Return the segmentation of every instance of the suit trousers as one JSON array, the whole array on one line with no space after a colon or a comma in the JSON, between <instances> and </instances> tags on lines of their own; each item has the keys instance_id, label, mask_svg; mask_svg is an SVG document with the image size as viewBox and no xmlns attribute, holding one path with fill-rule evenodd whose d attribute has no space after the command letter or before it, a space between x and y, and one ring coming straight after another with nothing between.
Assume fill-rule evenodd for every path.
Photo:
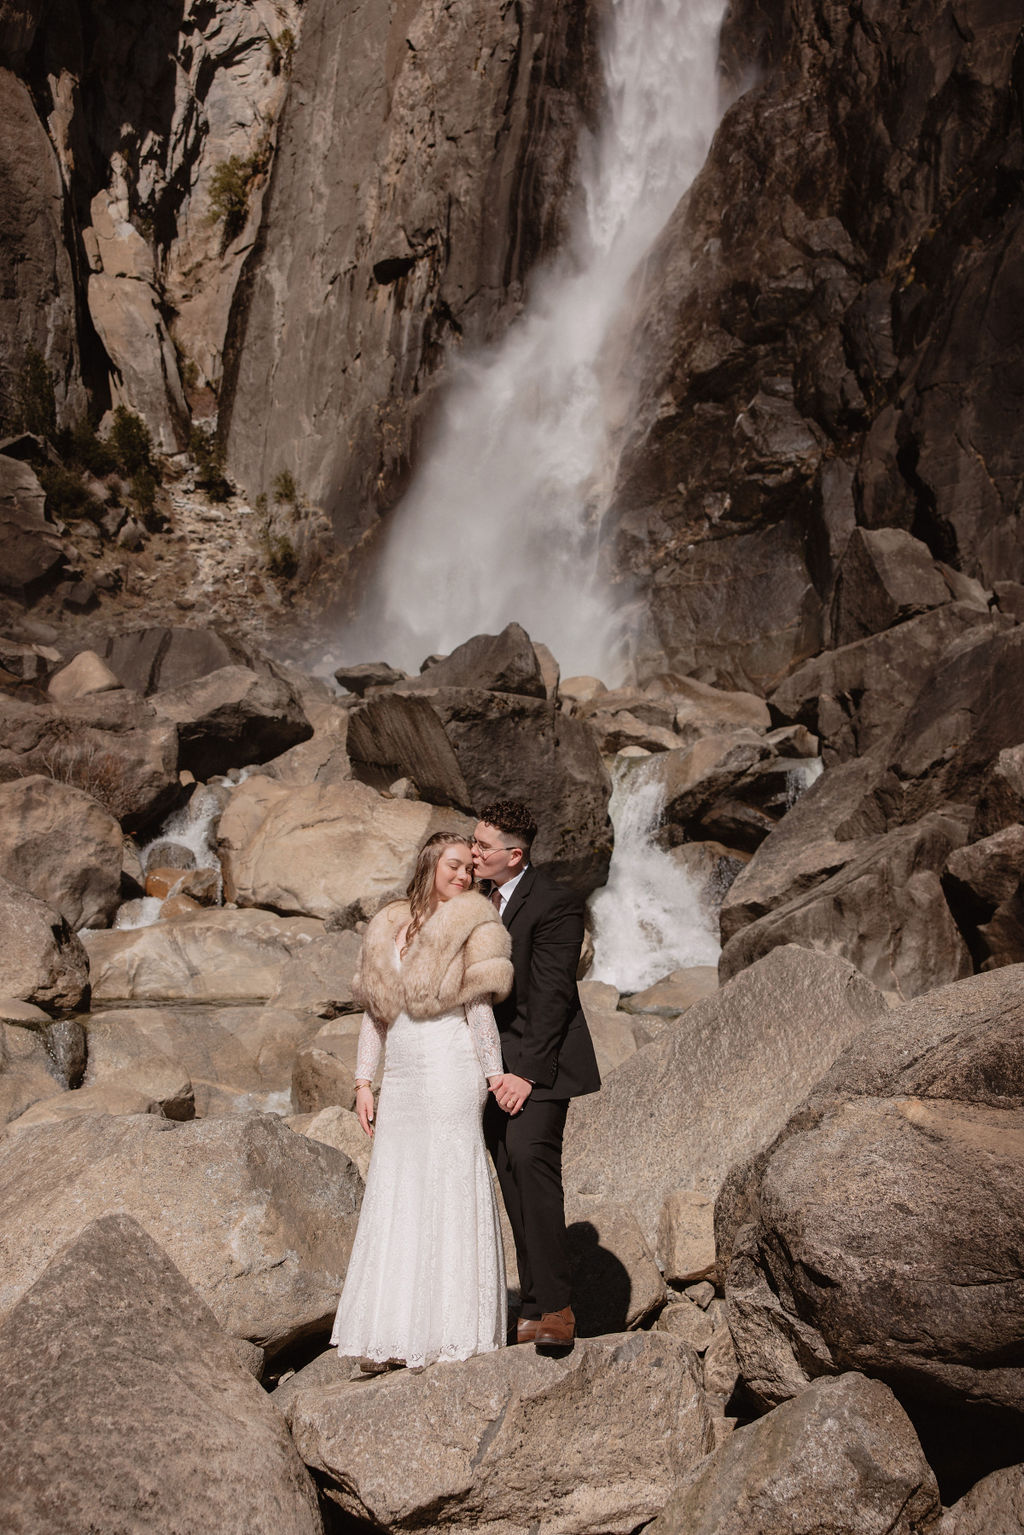
<instances>
[{"instance_id":1,"label":"suit trousers","mask_svg":"<svg viewBox=\"0 0 1024 1535\"><path fill-rule=\"evenodd\" d=\"M521 1315L534 1318L569 1306L571 1297L571 1266L565 1221L562 1179L562 1144L569 1100L536 1100L531 1094L519 1115L509 1117L489 1094L484 1116L484 1136L494 1164L514 1237L520 1281Z\"/></svg>"}]
</instances>

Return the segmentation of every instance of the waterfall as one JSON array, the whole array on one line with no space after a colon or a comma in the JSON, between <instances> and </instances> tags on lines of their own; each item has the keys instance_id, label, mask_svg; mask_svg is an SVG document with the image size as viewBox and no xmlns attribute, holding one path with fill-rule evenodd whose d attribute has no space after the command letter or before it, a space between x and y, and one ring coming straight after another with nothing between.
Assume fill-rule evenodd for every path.
<instances>
[{"instance_id":1,"label":"waterfall","mask_svg":"<svg viewBox=\"0 0 1024 1535\"><path fill-rule=\"evenodd\" d=\"M551 267L535 275L526 307L497 347L456 360L435 436L411 490L397 511L362 617L343 642L360 659L378 653L414 669L428 652L447 651L476 632L495 632L513 619L552 648L566 673L588 671L610 678L615 668L616 624L612 603L596 572L598 535L615 473L614 380L601 373L602 350L625 305L637 267L704 162L719 116L718 37L726 0L611 0L602 49L608 113L595 142L584 136L579 154L580 212L565 249Z\"/></svg>"},{"instance_id":2,"label":"waterfall","mask_svg":"<svg viewBox=\"0 0 1024 1535\"><path fill-rule=\"evenodd\" d=\"M615 828L615 846L608 882L593 898L590 905L594 924L595 959L590 979L613 983L622 992L637 992L675 969L717 964L720 951L716 919L704 910L699 889L687 871L652 839L663 806L664 786L655 775L645 770L644 760L617 763L610 811Z\"/></svg>"}]
</instances>

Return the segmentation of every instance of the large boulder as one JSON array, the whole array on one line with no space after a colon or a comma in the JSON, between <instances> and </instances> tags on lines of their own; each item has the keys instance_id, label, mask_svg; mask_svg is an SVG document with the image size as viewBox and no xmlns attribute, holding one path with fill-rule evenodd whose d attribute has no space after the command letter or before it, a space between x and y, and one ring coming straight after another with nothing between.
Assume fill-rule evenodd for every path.
<instances>
[{"instance_id":1,"label":"large boulder","mask_svg":"<svg viewBox=\"0 0 1024 1535\"><path fill-rule=\"evenodd\" d=\"M109 1006L92 1015L88 1021L88 1064L84 1079L84 1087L130 1086L163 1104L163 1112L173 1118L189 1118L192 1114L175 1109L175 1103L191 1104L201 1117L242 1112L291 1112L294 1062L317 1028L318 1019L308 1013L275 1006L222 1004L176 1004L172 1006ZM188 1083L187 1098L174 1084Z\"/></svg>"},{"instance_id":2,"label":"large boulder","mask_svg":"<svg viewBox=\"0 0 1024 1535\"><path fill-rule=\"evenodd\" d=\"M276 1116L250 1116L180 1123L149 1115L121 1118L91 1115L60 1124L42 1125L0 1143L0 1317L7 1317L61 1248L94 1220L113 1213L132 1216L156 1240L210 1307L227 1332L257 1342L272 1354L298 1340L329 1328L348 1261L362 1189L360 1175L342 1152L289 1131Z\"/></svg>"},{"instance_id":3,"label":"large boulder","mask_svg":"<svg viewBox=\"0 0 1024 1535\"><path fill-rule=\"evenodd\" d=\"M763 917L738 931L723 947L718 974L724 982L781 944L792 943L849 959L880 989L906 999L972 973L970 954L951 913L942 888L942 873L952 852L966 841L967 829L962 819L936 811L911 824L866 841L838 871L800 891L800 873L793 871L797 893Z\"/></svg>"},{"instance_id":4,"label":"large boulder","mask_svg":"<svg viewBox=\"0 0 1024 1535\"><path fill-rule=\"evenodd\" d=\"M625 1535L661 1509L675 1482L712 1448L711 1423L699 1383L699 1365L688 1346L667 1334L642 1332L580 1341L569 1355L546 1359L531 1349L509 1348L413 1376L406 1371L374 1382L346 1384L335 1354L313 1364L282 1388L282 1404L299 1452L330 1499L348 1514L397 1531L430 1527L505 1535L514 1530L542 1529L552 1535L585 1535L596 1530ZM382 1446L401 1442L401 1456L382 1454Z\"/></svg>"},{"instance_id":5,"label":"large boulder","mask_svg":"<svg viewBox=\"0 0 1024 1535\"><path fill-rule=\"evenodd\" d=\"M954 852L948 860L943 878L943 885L947 900L979 971L1024 961L1024 901L1021 894L1024 883L1024 825L1015 823Z\"/></svg>"},{"instance_id":6,"label":"large boulder","mask_svg":"<svg viewBox=\"0 0 1024 1535\"><path fill-rule=\"evenodd\" d=\"M89 988L89 963L84 947L63 916L21 886L0 877L0 993L52 1011L70 1010L79 1006L87 996Z\"/></svg>"},{"instance_id":7,"label":"large boulder","mask_svg":"<svg viewBox=\"0 0 1024 1535\"><path fill-rule=\"evenodd\" d=\"M19 885L60 912L71 927L103 926L112 919L120 900L122 833L115 819L89 795L79 789L43 776L33 776L0 784L0 876Z\"/></svg>"},{"instance_id":8,"label":"large boulder","mask_svg":"<svg viewBox=\"0 0 1024 1535\"><path fill-rule=\"evenodd\" d=\"M956 602L921 615L875 635L818 654L791 673L771 695L771 706L780 717L806 725L822 739L822 752L827 762L844 761L885 745L895 737L911 704L949 645L961 635L975 629L991 632L996 627L987 610Z\"/></svg>"},{"instance_id":9,"label":"large boulder","mask_svg":"<svg viewBox=\"0 0 1024 1535\"><path fill-rule=\"evenodd\" d=\"M58 1081L51 1061L45 1048L43 1036L31 1028L25 1028L0 1021L0 1128L17 1119L33 1105L60 1095L62 1084Z\"/></svg>"},{"instance_id":10,"label":"large boulder","mask_svg":"<svg viewBox=\"0 0 1024 1535\"><path fill-rule=\"evenodd\" d=\"M729 1260L727 1291L730 1321L745 1385L765 1405L791 1397L813 1376L855 1368L890 1383L906 1404L1009 1414L1018 1436L1024 1413L1024 1377L1016 1364L1024 1316L1024 1011L1024 966L1014 966L950 985L904 1006L856 1038L769 1147L732 1175L715 1212L720 1264Z\"/></svg>"},{"instance_id":11,"label":"large boulder","mask_svg":"<svg viewBox=\"0 0 1024 1535\"><path fill-rule=\"evenodd\" d=\"M170 721L177 727L180 765L202 780L240 766L270 760L314 734L292 686L270 667L259 671L243 665L227 665L201 677L154 693L151 701L159 717Z\"/></svg>"},{"instance_id":12,"label":"large boulder","mask_svg":"<svg viewBox=\"0 0 1024 1535\"><path fill-rule=\"evenodd\" d=\"M66 560L67 551L55 528L45 517L45 494L34 472L28 465L0 454L0 532L4 550L0 589L20 596L35 595L56 579Z\"/></svg>"},{"instance_id":13,"label":"large boulder","mask_svg":"<svg viewBox=\"0 0 1024 1535\"><path fill-rule=\"evenodd\" d=\"M659 1517L646 1528L654 1535L820 1535L926 1535L940 1512L938 1487L910 1422L889 1389L852 1372L836 1379L818 1382L768 1416L737 1430L711 1455L692 1479L673 1495Z\"/></svg>"},{"instance_id":14,"label":"large boulder","mask_svg":"<svg viewBox=\"0 0 1024 1535\"><path fill-rule=\"evenodd\" d=\"M479 689L542 698L547 696L539 661L529 636L519 624L510 623L499 635L476 635L442 659L429 665L419 676L401 684L403 690L430 689L454 687Z\"/></svg>"},{"instance_id":15,"label":"large boulder","mask_svg":"<svg viewBox=\"0 0 1024 1535\"><path fill-rule=\"evenodd\" d=\"M905 530L897 527L872 529L856 527L848 539L835 576L832 615L833 642L838 647L884 630L913 616L948 603L952 593L928 547Z\"/></svg>"},{"instance_id":16,"label":"large boulder","mask_svg":"<svg viewBox=\"0 0 1024 1535\"><path fill-rule=\"evenodd\" d=\"M540 829L533 856L585 894L605 880L611 853L612 831L607 811L612 786L595 738L585 722L565 714L549 699L468 687L424 687L423 692L394 688L351 709L348 746L355 773L382 787L402 777L411 779L423 794L472 813L490 801L515 797L530 805ZM433 677L433 668L423 675L424 685Z\"/></svg>"},{"instance_id":17,"label":"large boulder","mask_svg":"<svg viewBox=\"0 0 1024 1535\"><path fill-rule=\"evenodd\" d=\"M375 912L384 898L404 890L412 874L419 847L428 836L443 829L472 833L472 822L456 813L416 801L385 798L363 783L352 782L294 787L250 779L235 791L219 825L219 839L227 895L241 906L270 907L280 911L340 920L349 926Z\"/></svg>"},{"instance_id":18,"label":"large boulder","mask_svg":"<svg viewBox=\"0 0 1024 1535\"><path fill-rule=\"evenodd\" d=\"M49 1535L58 1530L139 1530L154 1520L162 1530L215 1529L225 1535L318 1535L322 1529L315 1490L272 1403L240 1363L211 1310L148 1233L130 1217L111 1216L94 1221L49 1263L0 1328L0 1360L17 1389L6 1392L0 1410L0 1523L14 1535Z\"/></svg>"},{"instance_id":19,"label":"large boulder","mask_svg":"<svg viewBox=\"0 0 1024 1535\"><path fill-rule=\"evenodd\" d=\"M184 626L146 628L109 635L99 648L103 658L125 687L145 696L195 681L221 668L234 665L249 666L260 661L251 649L233 637L213 629Z\"/></svg>"},{"instance_id":20,"label":"large boulder","mask_svg":"<svg viewBox=\"0 0 1024 1535\"><path fill-rule=\"evenodd\" d=\"M859 1032L888 1012L882 995L846 961L790 946L772 952L712 996L691 1006L682 1023L621 1063L596 1095L572 1101L567 1125L564 1166L567 1195L593 1196L626 1204L634 1211L648 1243L655 1247L664 1197L681 1188L714 1196L732 1164L758 1150L774 1136L813 1085Z\"/></svg>"},{"instance_id":21,"label":"large boulder","mask_svg":"<svg viewBox=\"0 0 1024 1535\"><path fill-rule=\"evenodd\" d=\"M573 1305L580 1337L618 1332L639 1325L663 1306L667 1297L664 1278L631 1210L623 1204L577 1199L569 1203L566 1212L571 1259Z\"/></svg>"},{"instance_id":22,"label":"large boulder","mask_svg":"<svg viewBox=\"0 0 1024 1535\"><path fill-rule=\"evenodd\" d=\"M32 702L24 697L0 697L0 732L5 779L42 773L87 792L130 832L143 827L172 806L179 794L177 730L172 723L160 720L147 702L124 688L78 698L61 704Z\"/></svg>"},{"instance_id":23,"label":"large boulder","mask_svg":"<svg viewBox=\"0 0 1024 1535\"><path fill-rule=\"evenodd\" d=\"M935 1535L997 1535L1021 1535L1024 1530L1024 1466L1018 1464L996 1470L976 1483L961 1499L945 1512Z\"/></svg>"},{"instance_id":24,"label":"large boulder","mask_svg":"<svg viewBox=\"0 0 1024 1535\"><path fill-rule=\"evenodd\" d=\"M320 922L310 918L282 917L269 911L207 908L139 928L89 932L85 936L94 1002L159 1001L265 1001L276 993L284 965L324 932Z\"/></svg>"}]
</instances>

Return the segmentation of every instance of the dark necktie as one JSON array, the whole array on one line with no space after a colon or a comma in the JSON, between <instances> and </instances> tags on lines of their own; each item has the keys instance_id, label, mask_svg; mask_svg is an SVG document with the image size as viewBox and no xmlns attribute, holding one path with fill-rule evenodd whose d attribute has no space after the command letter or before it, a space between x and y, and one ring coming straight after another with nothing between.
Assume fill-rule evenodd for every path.
<instances>
[{"instance_id":1,"label":"dark necktie","mask_svg":"<svg viewBox=\"0 0 1024 1535\"><path fill-rule=\"evenodd\" d=\"M496 885L491 890L489 898L500 917L502 900L500 887Z\"/></svg>"}]
</instances>

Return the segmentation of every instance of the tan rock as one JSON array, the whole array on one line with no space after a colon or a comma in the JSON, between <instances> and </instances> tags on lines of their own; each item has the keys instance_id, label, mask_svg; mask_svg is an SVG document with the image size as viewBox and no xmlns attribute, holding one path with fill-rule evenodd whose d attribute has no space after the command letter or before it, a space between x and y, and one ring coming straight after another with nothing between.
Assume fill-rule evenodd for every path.
<instances>
[{"instance_id":1,"label":"tan rock","mask_svg":"<svg viewBox=\"0 0 1024 1535\"><path fill-rule=\"evenodd\" d=\"M0 1352L19 1383L0 1406L0 1525L24 1535L64 1530L139 1530L156 1507L161 1528L183 1530L209 1528L237 1535L322 1535L316 1494L275 1408L236 1357L236 1350L210 1310L141 1225L120 1215L94 1221L50 1262L0 1331Z\"/></svg>"},{"instance_id":2,"label":"tan rock","mask_svg":"<svg viewBox=\"0 0 1024 1535\"><path fill-rule=\"evenodd\" d=\"M351 1246L363 1182L342 1152L292 1133L275 1116L257 1115L178 1124L149 1114L122 1118L89 1115L0 1141L0 1316L6 1317L64 1244L104 1214L128 1214L141 1223L203 1297L226 1330L266 1347L271 1354L305 1335L327 1327L335 1309Z\"/></svg>"},{"instance_id":3,"label":"tan rock","mask_svg":"<svg viewBox=\"0 0 1024 1535\"><path fill-rule=\"evenodd\" d=\"M0 1023L0 1127L17 1118L34 1104L61 1094L61 1084L56 1078L41 1036L35 1030Z\"/></svg>"},{"instance_id":4,"label":"tan rock","mask_svg":"<svg viewBox=\"0 0 1024 1535\"><path fill-rule=\"evenodd\" d=\"M546 1359L530 1348L510 1348L413 1375L403 1371L366 1384L340 1381L336 1357L316 1362L288 1383L282 1404L300 1454L344 1512L398 1529L436 1523L441 1506L446 1530L467 1529L498 1535L538 1528L552 1535L625 1534L660 1510L675 1482L705 1456L713 1443L711 1423L697 1379L698 1365L687 1345L665 1334L640 1332L579 1341L570 1355ZM407 1451L401 1457L383 1456L379 1448L400 1438Z\"/></svg>"},{"instance_id":5,"label":"tan rock","mask_svg":"<svg viewBox=\"0 0 1024 1535\"><path fill-rule=\"evenodd\" d=\"M729 728L743 727L766 732L771 724L770 712L764 700L755 694L717 688L693 678L673 677L671 696L676 704L675 723L677 731L688 741Z\"/></svg>"},{"instance_id":6,"label":"tan rock","mask_svg":"<svg viewBox=\"0 0 1024 1535\"><path fill-rule=\"evenodd\" d=\"M148 1006L138 1009L108 1008L89 1019L89 1055L85 1084L110 1080L136 1080L145 1091L172 1081L191 1083L191 1098L200 1117L247 1112L291 1112L291 1074L296 1053L308 1040L318 1021L307 1014L272 1007L176 1004L173 1008ZM164 1103L169 1117L186 1117L174 1111L171 1100Z\"/></svg>"},{"instance_id":7,"label":"tan rock","mask_svg":"<svg viewBox=\"0 0 1024 1535\"><path fill-rule=\"evenodd\" d=\"M929 1411L940 1396L950 1413L1000 1410L1005 1423L1019 1426L1024 1415L1024 1380L1013 1353L1024 1322L1024 1264L1019 1237L1024 1215L1024 965L1001 968L928 993L895 1010L856 1037L769 1146L731 1175L715 1210L720 1263L728 1262L725 1297L747 1391L766 1406L801 1392L809 1377L856 1366L900 1388L903 1401Z\"/></svg>"},{"instance_id":8,"label":"tan rock","mask_svg":"<svg viewBox=\"0 0 1024 1535\"><path fill-rule=\"evenodd\" d=\"M32 776L0 784L0 876L28 890L61 913L73 929L108 923L115 914L120 897L122 835L118 822L82 789L41 776Z\"/></svg>"},{"instance_id":9,"label":"tan rock","mask_svg":"<svg viewBox=\"0 0 1024 1535\"><path fill-rule=\"evenodd\" d=\"M589 703L608 691L605 684L595 677L581 675L559 680L559 695L572 704L582 704Z\"/></svg>"},{"instance_id":10,"label":"tan rock","mask_svg":"<svg viewBox=\"0 0 1024 1535\"><path fill-rule=\"evenodd\" d=\"M675 1492L649 1530L656 1535L793 1535L793 1531L829 1531L831 1535L919 1535L932 1528L940 1510L937 1485L910 1422L888 1388L854 1373L815 1383L795 1400L729 1436L688 1483Z\"/></svg>"},{"instance_id":11,"label":"tan rock","mask_svg":"<svg viewBox=\"0 0 1024 1535\"><path fill-rule=\"evenodd\" d=\"M315 1113L334 1104L352 1110L355 1100L355 1073L359 1020L354 1014L328 1023L296 1054L291 1081L293 1107L296 1113Z\"/></svg>"},{"instance_id":12,"label":"tan rock","mask_svg":"<svg viewBox=\"0 0 1024 1535\"><path fill-rule=\"evenodd\" d=\"M68 664L51 677L47 686L47 694L58 703L119 688L123 685L102 659L93 650L82 650Z\"/></svg>"},{"instance_id":13,"label":"tan rock","mask_svg":"<svg viewBox=\"0 0 1024 1535\"><path fill-rule=\"evenodd\" d=\"M145 1000L238 1001L266 1000L276 992L283 965L323 932L321 923L308 918L284 917L262 910L234 911L212 907L139 929L93 932L86 935L94 1002Z\"/></svg>"},{"instance_id":14,"label":"tan rock","mask_svg":"<svg viewBox=\"0 0 1024 1535\"><path fill-rule=\"evenodd\" d=\"M118 1116L151 1114L163 1117L162 1107L157 1098L143 1092L130 1081L107 1080L94 1086L61 1092L36 1103L8 1124L7 1132L11 1135L42 1125L59 1124L86 1115L105 1115Z\"/></svg>"},{"instance_id":15,"label":"tan rock","mask_svg":"<svg viewBox=\"0 0 1024 1535\"><path fill-rule=\"evenodd\" d=\"M357 1006L352 996L352 985L361 946L361 937L350 930L332 931L312 940L282 966L276 990L270 1000L272 1005L306 1012L327 1019L355 1010Z\"/></svg>"},{"instance_id":16,"label":"tan rock","mask_svg":"<svg viewBox=\"0 0 1024 1535\"><path fill-rule=\"evenodd\" d=\"M848 963L792 946L774 952L688 1012L684 1023L622 1063L594 1097L572 1101L565 1137L564 1175L567 1192L624 1202L634 1210L647 1240L654 1243L663 1199L675 1189L687 1188L714 1197L730 1167L768 1142L852 1038L875 1019L889 1015L883 996Z\"/></svg>"},{"instance_id":17,"label":"tan rock","mask_svg":"<svg viewBox=\"0 0 1024 1535\"><path fill-rule=\"evenodd\" d=\"M716 966L691 966L674 971L644 990L623 999L621 1006L627 1012L669 1018L677 1017L698 1001L713 995L718 989L718 974Z\"/></svg>"},{"instance_id":18,"label":"tan rock","mask_svg":"<svg viewBox=\"0 0 1024 1535\"><path fill-rule=\"evenodd\" d=\"M266 761L312 736L313 730L290 683L270 665L252 666L230 664L152 694L151 703L158 716L177 726L180 766L191 770L201 781L235 767Z\"/></svg>"},{"instance_id":19,"label":"tan rock","mask_svg":"<svg viewBox=\"0 0 1024 1535\"><path fill-rule=\"evenodd\" d=\"M0 990L7 996L55 1010L77 1008L89 991L89 962L83 945L60 914L21 886L0 877ZM16 1016L11 1022L24 1021Z\"/></svg>"},{"instance_id":20,"label":"tan rock","mask_svg":"<svg viewBox=\"0 0 1024 1535\"><path fill-rule=\"evenodd\" d=\"M715 1278L716 1269L714 1229L714 1200L691 1190L675 1190L665 1197L659 1219L657 1253L665 1278L670 1284L683 1285Z\"/></svg>"},{"instance_id":21,"label":"tan rock","mask_svg":"<svg viewBox=\"0 0 1024 1535\"><path fill-rule=\"evenodd\" d=\"M711 1317L698 1306L688 1300L681 1300L665 1306L654 1325L656 1330L670 1333L686 1342L697 1354L703 1354L710 1345L715 1331Z\"/></svg>"},{"instance_id":22,"label":"tan rock","mask_svg":"<svg viewBox=\"0 0 1024 1535\"><path fill-rule=\"evenodd\" d=\"M704 1374L705 1388L709 1397L724 1405L728 1404L740 1379L740 1369L733 1340L728 1326L722 1326L715 1329L711 1342L704 1355Z\"/></svg>"},{"instance_id":23,"label":"tan rock","mask_svg":"<svg viewBox=\"0 0 1024 1535\"><path fill-rule=\"evenodd\" d=\"M950 1508L945 1513L936 1530L936 1535L997 1535L1019 1535L1024 1529L1024 1466L1020 1464L999 1469L984 1477Z\"/></svg>"},{"instance_id":24,"label":"tan rock","mask_svg":"<svg viewBox=\"0 0 1024 1535\"><path fill-rule=\"evenodd\" d=\"M665 1303L666 1285L651 1250L630 1210L623 1204L575 1199L567 1202L566 1215L572 1259L572 1303L581 1336L612 1333L636 1326Z\"/></svg>"},{"instance_id":25,"label":"tan rock","mask_svg":"<svg viewBox=\"0 0 1024 1535\"><path fill-rule=\"evenodd\" d=\"M290 1115L284 1122L294 1131L331 1146L345 1153L358 1169L361 1177L365 1180L368 1172L373 1140L366 1135L355 1114L339 1105L331 1105L313 1114Z\"/></svg>"},{"instance_id":26,"label":"tan rock","mask_svg":"<svg viewBox=\"0 0 1024 1535\"><path fill-rule=\"evenodd\" d=\"M258 905L320 917L339 916L351 925L358 918L372 915L386 895L403 890L412 874L418 849L427 836L440 829L464 830L471 836L472 824L467 817L420 802L385 799L362 783L350 782L294 788L267 783L253 789L251 779L237 789L219 824L226 893L241 906ZM264 814L254 832L252 802L255 797Z\"/></svg>"}]
</instances>

